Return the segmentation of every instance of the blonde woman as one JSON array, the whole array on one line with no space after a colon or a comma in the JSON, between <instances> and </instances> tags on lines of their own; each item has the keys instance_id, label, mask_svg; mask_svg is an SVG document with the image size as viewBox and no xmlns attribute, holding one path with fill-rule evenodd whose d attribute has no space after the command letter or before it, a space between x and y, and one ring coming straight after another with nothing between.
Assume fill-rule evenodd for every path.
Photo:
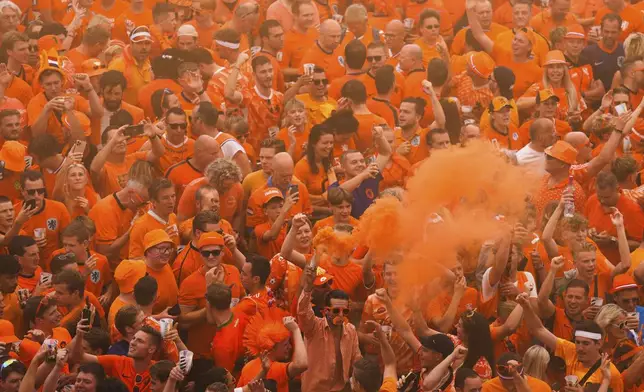
<instances>
[{"instance_id":1,"label":"blonde woman","mask_svg":"<svg viewBox=\"0 0 644 392\"><path fill-rule=\"evenodd\" d=\"M67 158L64 165L58 173L56 179L53 194L54 199L65 204L72 218L86 215L98 200L98 196L89 182L89 174L86 168L81 164Z\"/></svg>"},{"instance_id":2,"label":"blonde woman","mask_svg":"<svg viewBox=\"0 0 644 392\"><path fill-rule=\"evenodd\" d=\"M542 380L546 381L546 373L548 364L550 360L550 356L547 350L541 346L534 345L525 352L523 359L524 374Z\"/></svg>"}]
</instances>

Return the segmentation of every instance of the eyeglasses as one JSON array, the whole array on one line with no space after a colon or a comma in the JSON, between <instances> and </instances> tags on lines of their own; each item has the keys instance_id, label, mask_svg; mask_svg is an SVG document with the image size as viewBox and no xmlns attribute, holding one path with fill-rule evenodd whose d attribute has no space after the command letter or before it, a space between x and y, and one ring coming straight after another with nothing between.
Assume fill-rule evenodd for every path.
<instances>
[{"instance_id":1,"label":"eyeglasses","mask_svg":"<svg viewBox=\"0 0 644 392\"><path fill-rule=\"evenodd\" d=\"M315 79L311 82L316 85L327 85L328 83L328 79Z\"/></svg>"},{"instance_id":2,"label":"eyeglasses","mask_svg":"<svg viewBox=\"0 0 644 392\"><path fill-rule=\"evenodd\" d=\"M367 61L372 62L377 62L381 61L383 56L367 56Z\"/></svg>"},{"instance_id":3,"label":"eyeglasses","mask_svg":"<svg viewBox=\"0 0 644 392\"><path fill-rule=\"evenodd\" d=\"M200 251L200 254L205 258L214 257L218 257L223 252L219 249L215 250L209 251L204 250Z\"/></svg>"},{"instance_id":4,"label":"eyeglasses","mask_svg":"<svg viewBox=\"0 0 644 392\"><path fill-rule=\"evenodd\" d=\"M41 195L44 195L46 192L46 188L38 188L36 189L26 190L26 193L30 196L35 196L36 194L37 193Z\"/></svg>"},{"instance_id":5,"label":"eyeglasses","mask_svg":"<svg viewBox=\"0 0 644 392\"><path fill-rule=\"evenodd\" d=\"M173 249L172 247L165 247L163 248L152 248L150 251L151 253L162 254L166 255L171 253Z\"/></svg>"},{"instance_id":6,"label":"eyeglasses","mask_svg":"<svg viewBox=\"0 0 644 392\"><path fill-rule=\"evenodd\" d=\"M428 30L435 29L441 28L440 27L440 25L436 24L431 24L429 25L425 25L424 28Z\"/></svg>"},{"instance_id":7,"label":"eyeglasses","mask_svg":"<svg viewBox=\"0 0 644 392\"><path fill-rule=\"evenodd\" d=\"M334 315L338 315L341 313L346 316L350 313L350 310L347 308L331 308L327 307L328 310Z\"/></svg>"},{"instance_id":8,"label":"eyeglasses","mask_svg":"<svg viewBox=\"0 0 644 392\"><path fill-rule=\"evenodd\" d=\"M169 123L167 124L171 129L175 129L175 130L180 128L185 130L186 128L187 130L187 123L177 123L173 124Z\"/></svg>"}]
</instances>

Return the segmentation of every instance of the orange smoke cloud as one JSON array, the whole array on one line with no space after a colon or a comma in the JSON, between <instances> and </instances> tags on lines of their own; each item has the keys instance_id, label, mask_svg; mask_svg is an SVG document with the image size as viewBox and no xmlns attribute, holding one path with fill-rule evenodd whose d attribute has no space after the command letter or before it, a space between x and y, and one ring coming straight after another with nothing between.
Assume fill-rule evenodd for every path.
<instances>
[{"instance_id":1,"label":"orange smoke cloud","mask_svg":"<svg viewBox=\"0 0 644 392\"><path fill-rule=\"evenodd\" d=\"M356 234L361 244L368 245L376 255L382 256L402 249L404 255L399 274L403 280L401 287L424 282L438 274L441 269L436 264L451 268L455 262L458 254L470 256L463 262L466 271L475 269L479 246L486 240L494 239L523 217L526 195L532 193L538 183L537 179L522 168L512 165L488 142L474 142L464 148L454 147L448 150L433 152L431 157L424 162L407 184L407 192L402 203L390 198L380 199L365 212Z\"/></svg>"}]
</instances>

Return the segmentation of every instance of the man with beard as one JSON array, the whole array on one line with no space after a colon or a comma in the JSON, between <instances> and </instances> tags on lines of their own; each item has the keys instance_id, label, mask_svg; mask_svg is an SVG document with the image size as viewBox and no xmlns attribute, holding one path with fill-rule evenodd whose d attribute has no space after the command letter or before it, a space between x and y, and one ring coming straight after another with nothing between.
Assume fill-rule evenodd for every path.
<instances>
[{"instance_id":1,"label":"man with beard","mask_svg":"<svg viewBox=\"0 0 644 392\"><path fill-rule=\"evenodd\" d=\"M621 19L616 15L608 13L601 20L601 40L595 44L587 46L583 50L581 55L587 59L592 66L594 76L602 81L605 90L608 91L611 87L613 76L620 68L623 62L625 54L624 50L623 43L618 41L621 31Z\"/></svg>"},{"instance_id":2,"label":"man with beard","mask_svg":"<svg viewBox=\"0 0 644 392\"><path fill-rule=\"evenodd\" d=\"M284 30L280 24L274 20L265 20L260 26L259 33L262 44L262 50L258 53L270 59L274 69L275 77L273 81L273 89L282 92L284 91L284 75L281 69L279 61L283 58L282 50L284 47L284 39L285 35Z\"/></svg>"},{"instance_id":3,"label":"man with beard","mask_svg":"<svg viewBox=\"0 0 644 392\"><path fill-rule=\"evenodd\" d=\"M130 45L124 50L123 55L116 58L110 63L108 69L120 71L124 74L127 81L127 87L123 95L123 99L127 102L133 105L138 105L138 90L152 81L152 77L151 66L149 57L152 45L152 38L149 29L145 26L139 26L133 30L130 36Z\"/></svg>"},{"instance_id":4,"label":"man with beard","mask_svg":"<svg viewBox=\"0 0 644 392\"><path fill-rule=\"evenodd\" d=\"M102 98L104 111L103 116L99 119L94 119L92 122L93 133L97 131L97 135L102 133L110 124L110 118L118 111L122 109L128 112L132 116L134 125L140 123L144 118L144 112L140 108L123 101L123 96L127 86L127 80L122 72L113 70L109 70L102 75L100 79L100 94Z\"/></svg>"},{"instance_id":5,"label":"man with beard","mask_svg":"<svg viewBox=\"0 0 644 392\"><path fill-rule=\"evenodd\" d=\"M19 110L13 109L4 109L0 111L0 149L5 141L19 141L22 131L22 116Z\"/></svg>"},{"instance_id":6,"label":"man with beard","mask_svg":"<svg viewBox=\"0 0 644 392\"><path fill-rule=\"evenodd\" d=\"M66 57L72 62L77 73L82 69L82 63L87 60L100 57L107 47L110 37L110 31L107 30L100 26L94 26L87 29L83 35L82 43L78 46L66 53Z\"/></svg>"},{"instance_id":7,"label":"man with beard","mask_svg":"<svg viewBox=\"0 0 644 392\"><path fill-rule=\"evenodd\" d=\"M549 33L556 28L562 26L567 28L578 23L576 18L570 11L571 4L569 0L554 0L549 2L550 9L544 11L532 17L530 23L534 30L545 37L549 37Z\"/></svg>"}]
</instances>

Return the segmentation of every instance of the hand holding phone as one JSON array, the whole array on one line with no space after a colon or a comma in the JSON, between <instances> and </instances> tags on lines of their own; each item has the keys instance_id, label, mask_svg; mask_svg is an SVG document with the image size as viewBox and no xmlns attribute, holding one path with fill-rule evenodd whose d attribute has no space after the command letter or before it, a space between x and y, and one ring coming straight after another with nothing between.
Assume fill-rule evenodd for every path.
<instances>
[{"instance_id":1,"label":"hand holding phone","mask_svg":"<svg viewBox=\"0 0 644 392\"><path fill-rule=\"evenodd\" d=\"M123 131L123 135L127 137L128 138L132 138L143 135L144 133L144 124L137 124L135 125L131 125L126 127Z\"/></svg>"}]
</instances>

